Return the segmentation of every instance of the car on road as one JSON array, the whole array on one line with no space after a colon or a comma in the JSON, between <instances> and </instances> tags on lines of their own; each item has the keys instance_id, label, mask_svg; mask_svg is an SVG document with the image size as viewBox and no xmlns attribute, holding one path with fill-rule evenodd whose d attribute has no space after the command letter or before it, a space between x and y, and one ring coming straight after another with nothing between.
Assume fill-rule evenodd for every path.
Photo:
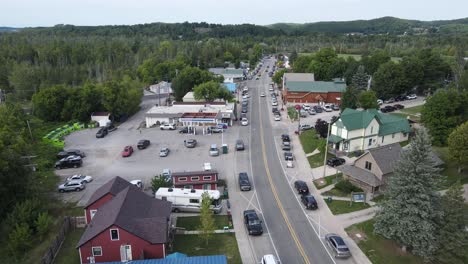
<instances>
[{"instance_id":1,"label":"car on road","mask_svg":"<svg viewBox=\"0 0 468 264\"><path fill-rule=\"evenodd\" d=\"M294 187L295 187L299 195L300 194L307 194L309 193L309 189L308 188L307 183L301 180L296 180L294 183Z\"/></svg>"},{"instance_id":2,"label":"car on road","mask_svg":"<svg viewBox=\"0 0 468 264\"><path fill-rule=\"evenodd\" d=\"M300 128L301 131L312 129L312 126L308 124L301 124L299 128Z\"/></svg>"},{"instance_id":3,"label":"car on road","mask_svg":"<svg viewBox=\"0 0 468 264\"><path fill-rule=\"evenodd\" d=\"M175 130L176 128L177 127L173 124L162 124L160 127L161 130Z\"/></svg>"},{"instance_id":4,"label":"car on road","mask_svg":"<svg viewBox=\"0 0 468 264\"><path fill-rule=\"evenodd\" d=\"M78 156L69 156L60 160L55 163L55 167L56 169L71 168L76 168L81 167L82 163L82 158Z\"/></svg>"},{"instance_id":5,"label":"car on road","mask_svg":"<svg viewBox=\"0 0 468 264\"><path fill-rule=\"evenodd\" d=\"M103 127L101 128L100 128L96 134L96 138L104 138L108 133L108 132L107 128Z\"/></svg>"},{"instance_id":6,"label":"car on road","mask_svg":"<svg viewBox=\"0 0 468 264\"><path fill-rule=\"evenodd\" d=\"M188 148L195 148L197 144L197 140L195 139L187 139L189 140L184 140L184 146Z\"/></svg>"},{"instance_id":7,"label":"car on road","mask_svg":"<svg viewBox=\"0 0 468 264\"><path fill-rule=\"evenodd\" d=\"M282 150L289 151L291 150L291 146L290 142L286 141L283 141L282 144Z\"/></svg>"},{"instance_id":8,"label":"car on road","mask_svg":"<svg viewBox=\"0 0 468 264\"><path fill-rule=\"evenodd\" d=\"M325 235L325 240L327 245L330 247L334 254L335 258L347 258L351 256L350 250L344 241L339 235L332 233Z\"/></svg>"},{"instance_id":9,"label":"car on road","mask_svg":"<svg viewBox=\"0 0 468 264\"><path fill-rule=\"evenodd\" d=\"M251 186L249 178L247 173L246 172L243 172L239 173L239 186L241 191L249 191L251 190Z\"/></svg>"},{"instance_id":10,"label":"car on road","mask_svg":"<svg viewBox=\"0 0 468 264\"><path fill-rule=\"evenodd\" d=\"M272 106L278 106L278 105L277 101L273 101L272 104Z\"/></svg>"},{"instance_id":11,"label":"car on road","mask_svg":"<svg viewBox=\"0 0 468 264\"><path fill-rule=\"evenodd\" d=\"M398 109L396 109L396 108L390 105L386 105L385 107L381 108L380 109L381 112L383 113L392 112Z\"/></svg>"},{"instance_id":12,"label":"car on road","mask_svg":"<svg viewBox=\"0 0 468 264\"><path fill-rule=\"evenodd\" d=\"M317 201L315 200L314 196L313 196L309 194L305 195L302 195L301 198L301 202L305 205L306 209L310 209L313 210L318 209Z\"/></svg>"},{"instance_id":13,"label":"car on road","mask_svg":"<svg viewBox=\"0 0 468 264\"><path fill-rule=\"evenodd\" d=\"M287 162L286 160L286 167L289 168L293 168L294 166L293 161L292 160L288 160Z\"/></svg>"},{"instance_id":14,"label":"car on road","mask_svg":"<svg viewBox=\"0 0 468 264\"><path fill-rule=\"evenodd\" d=\"M85 189L85 185L82 181L78 180L74 180L72 181L68 181L58 186L58 191L62 193L64 192L73 191L80 191L84 189Z\"/></svg>"},{"instance_id":15,"label":"car on road","mask_svg":"<svg viewBox=\"0 0 468 264\"><path fill-rule=\"evenodd\" d=\"M270 91L274 91L274 90L273 86L270 86L268 90Z\"/></svg>"},{"instance_id":16,"label":"car on road","mask_svg":"<svg viewBox=\"0 0 468 264\"><path fill-rule=\"evenodd\" d=\"M265 93L263 91L260 95L260 97L265 97Z\"/></svg>"},{"instance_id":17,"label":"car on road","mask_svg":"<svg viewBox=\"0 0 468 264\"><path fill-rule=\"evenodd\" d=\"M345 159L337 157L333 157L329 159L328 159L326 163L329 166L334 167L339 166L346 163Z\"/></svg>"},{"instance_id":18,"label":"car on road","mask_svg":"<svg viewBox=\"0 0 468 264\"><path fill-rule=\"evenodd\" d=\"M132 155L134 151L132 146L125 146L124 149L121 154L123 158L124 157L128 157Z\"/></svg>"},{"instance_id":19,"label":"car on road","mask_svg":"<svg viewBox=\"0 0 468 264\"><path fill-rule=\"evenodd\" d=\"M284 143L285 141L290 142L290 138L288 134L283 134L282 133L281 138Z\"/></svg>"},{"instance_id":20,"label":"car on road","mask_svg":"<svg viewBox=\"0 0 468 264\"><path fill-rule=\"evenodd\" d=\"M73 175L69 177L68 177L66 181L75 181L73 180L80 181L82 183L89 183L94 180L93 179L92 176L90 176L79 174L75 174L77 175Z\"/></svg>"},{"instance_id":21,"label":"car on road","mask_svg":"<svg viewBox=\"0 0 468 264\"><path fill-rule=\"evenodd\" d=\"M61 159L70 156L81 156L79 157L84 158L86 156L85 153L79 150L75 149L70 149L62 151L57 154L57 158Z\"/></svg>"},{"instance_id":22,"label":"car on road","mask_svg":"<svg viewBox=\"0 0 468 264\"><path fill-rule=\"evenodd\" d=\"M255 210L245 210L243 213L244 218L244 222L248 231L249 235L260 235L263 233L262 222L259 218Z\"/></svg>"},{"instance_id":23,"label":"car on road","mask_svg":"<svg viewBox=\"0 0 468 264\"><path fill-rule=\"evenodd\" d=\"M236 139L236 144L235 146L237 151L240 151L245 150L245 146L243 140L239 139L237 141Z\"/></svg>"},{"instance_id":24,"label":"car on road","mask_svg":"<svg viewBox=\"0 0 468 264\"><path fill-rule=\"evenodd\" d=\"M211 144L209 151L210 156L219 156L219 150L216 144Z\"/></svg>"},{"instance_id":25,"label":"car on road","mask_svg":"<svg viewBox=\"0 0 468 264\"><path fill-rule=\"evenodd\" d=\"M292 161L294 160L293 155L291 152L284 152L284 157L287 162L288 160Z\"/></svg>"},{"instance_id":26,"label":"car on road","mask_svg":"<svg viewBox=\"0 0 468 264\"><path fill-rule=\"evenodd\" d=\"M281 116L276 114L275 113L274 120L277 121L281 121Z\"/></svg>"},{"instance_id":27,"label":"car on road","mask_svg":"<svg viewBox=\"0 0 468 264\"><path fill-rule=\"evenodd\" d=\"M144 139L140 140L139 140L137 144L137 148L140 150L146 149L150 144L150 140Z\"/></svg>"},{"instance_id":28,"label":"car on road","mask_svg":"<svg viewBox=\"0 0 468 264\"><path fill-rule=\"evenodd\" d=\"M332 105L327 104L325 105L323 106L325 107L323 107L326 112L332 112L333 110L331 106Z\"/></svg>"},{"instance_id":29,"label":"car on road","mask_svg":"<svg viewBox=\"0 0 468 264\"><path fill-rule=\"evenodd\" d=\"M411 95L407 95L406 98L408 100L412 100L417 99L417 95L415 94L409 94Z\"/></svg>"},{"instance_id":30,"label":"car on road","mask_svg":"<svg viewBox=\"0 0 468 264\"><path fill-rule=\"evenodd\" d=\"M384 100L384 103L389 104L390 103L394 103L395 101L395 99L394 98L390 98L386 100Z\"/></svg>"},{"instance_id":31,"label":"car on road","mask_svg":"<svg viewBox=\"0 0 468 264\"><path fill-rule=\"evenodd\" d=\"M248 111L247 107L246 106L242 106L242 108L241 112L243 113L247 113Z\"/></svg>"},{"instance_id":32,"label":"car on road","mask_svg":"<svg viewBox=\"0 0 468 264\"><path fill-rule=\"evenodd\" d=\"M247 126L249 123L247 118L245 117L241 119L241 125L243 126Z\"/></svg>"},{"instance_id":33,"label":"car on road","mask_svg":"<svg viewBox=\"0 0 468 264\"><path fill-rule=\"evenodd\" d=\"M271 254L267 254L269 255L264 255L261 260L260 263L263 264L279 264L279 262L277 258L273 255Z\"/></svg>"},{"instance_id":34,"label":"car on road","mask_svg":"<svg viewBox=\"0 0 468 264\"><path fill-rule=\"evenodd\" d=\"M160 149L159 156L162 157L166 157L168 156L170 151L169 148L165 147L164 147Z\"/></svg>"}]
</instances>

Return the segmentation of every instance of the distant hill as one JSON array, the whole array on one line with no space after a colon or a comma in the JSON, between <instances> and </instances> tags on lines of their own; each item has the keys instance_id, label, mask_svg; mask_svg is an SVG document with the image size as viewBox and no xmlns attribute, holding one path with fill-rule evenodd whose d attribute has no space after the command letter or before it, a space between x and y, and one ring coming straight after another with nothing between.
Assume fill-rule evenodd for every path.
<instances>
[{"instance_id":1,"label":"distant hill","mask_svg":"<svg viewBox=\"0 0 468 264\"><path fill-rule=\"evenodd\" d=\"M0 32L12 32L20 30L18 29L20 28L6 27L0 27Z\"/></svg>"},{"instance_id":2,"label":"distant hill","mask_svg":"<svg viewBox=\"0 0 468 264\"><path fill-rule=\"evenodd\" d=\"M298 34L316 32L339 33L351 33L374 34L391 34L416 33L438 32L440 30L444 33L451 33L455 31L453 30L467 32L468 30L468 18L452 20L425 21L401 19L393 17L384 17L376 19L333 22L321 22L300 24L282 23L273 24L268 26L273 29L278 29L290 33Z\"/></svg>"}]
</instances>

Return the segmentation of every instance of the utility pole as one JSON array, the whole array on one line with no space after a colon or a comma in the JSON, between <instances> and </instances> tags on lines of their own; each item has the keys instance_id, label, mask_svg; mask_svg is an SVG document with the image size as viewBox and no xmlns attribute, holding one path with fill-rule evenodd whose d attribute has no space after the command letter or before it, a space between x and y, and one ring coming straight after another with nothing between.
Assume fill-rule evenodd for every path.
<instances>
[{"instance_id":1,"label":"utility pole","mask_svg":"<svg viewBox=\"0 0 468 264\"><path fill-rule=\"evenodd\" d=\"M325 177L326 173L326 164L327 156L328 146L328 142L330 131L331 120L328 125L327 135L326 142L326 146L324 156L324 161L323 168L324 166L323 173L323 177Z\"/></svg>"},{"instance_id":2,"label":"utility pole","mask_svg":"<svg viewBox=\"0 0 468 264\"><path fill-rule=\"evenodd\" d=\"M31 139L32 142L33 140L34 142L33 137L30 126L29 121L30 120L26 120L28 127Z\"/></svg>"}]
</instances>

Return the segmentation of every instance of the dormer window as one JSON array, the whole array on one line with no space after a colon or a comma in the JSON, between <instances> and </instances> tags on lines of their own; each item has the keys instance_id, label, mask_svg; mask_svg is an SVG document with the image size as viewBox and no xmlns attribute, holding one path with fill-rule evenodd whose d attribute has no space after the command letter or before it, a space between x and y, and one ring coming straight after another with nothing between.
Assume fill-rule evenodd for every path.
<instances>
[{"instance_id":1,"label":"dormer window","mask_svg":"<svg viewBox=\"0 0 468 264\"><path fill-rule=\"evenodd\" d=\"M111 240L114 241L119 240L119 234L118 229L110 229Z\"/></svg>"},{"instance_id":2,"label":"dormer window","mask_svg":"<svg viewBox=\"0 0 468 264\"><path fill-rule=\"evenodd\" d=\"M371 170L372 166L372 163L367 161L365 163L365 167L367 170Z\"/></svg>"}]
</instances>

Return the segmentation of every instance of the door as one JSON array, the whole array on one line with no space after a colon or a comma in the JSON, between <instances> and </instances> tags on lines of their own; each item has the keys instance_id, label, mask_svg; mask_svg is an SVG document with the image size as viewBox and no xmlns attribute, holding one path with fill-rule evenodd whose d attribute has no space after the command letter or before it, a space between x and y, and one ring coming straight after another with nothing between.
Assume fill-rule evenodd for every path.
<instances>
[{"instance_id":1,"label":"door","mask_svg":"<svg viewBox=\"0 0 468 264\"><path fill-rule=\"evenodd\" d=\"M132 258L131 245L122 245L120 248L121 261L124 262L131 260L132 260Z\"/></svg>"}]
</instances>

